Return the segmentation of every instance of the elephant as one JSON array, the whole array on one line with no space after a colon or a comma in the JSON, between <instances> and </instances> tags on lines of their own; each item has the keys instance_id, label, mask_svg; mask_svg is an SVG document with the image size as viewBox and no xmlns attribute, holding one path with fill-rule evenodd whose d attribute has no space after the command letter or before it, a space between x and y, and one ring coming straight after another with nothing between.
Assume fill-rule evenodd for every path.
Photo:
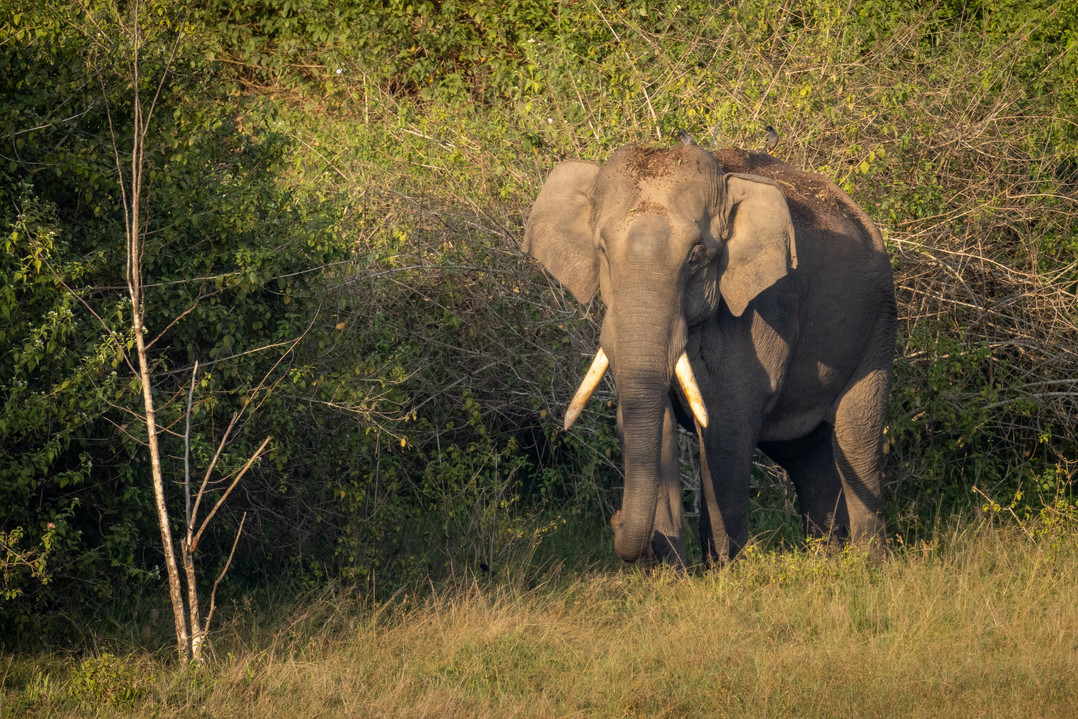
<instances>
[{"instance_id":1,"label":"elephant","mask_svg":"<svg viewBox=\"0 0 1078 719\"><path fill-rule=\"evenodd\" d=\"M709 151L688 140L672 147L620 146L604 164L570 159L559 163L550 171L526 219L522 248L585 305L599 292L605 306L596 356L566 413L564 426L568 431L606 371L611 371L618 399L617 418L624 469L623 505L612 520L615 554L626 562L685 564L686 556L676 434L678 423L699 437L701 488L699 532L706 565L726 564L747 545L751 469L756 448L786 470L794 485L805 531L883 552L886 540L881 489L884 433L896 337L897 313L891 264L879 229L842 189L821 175L795 169L767 154L732 148Z\"/></svg>"}]
</instances>

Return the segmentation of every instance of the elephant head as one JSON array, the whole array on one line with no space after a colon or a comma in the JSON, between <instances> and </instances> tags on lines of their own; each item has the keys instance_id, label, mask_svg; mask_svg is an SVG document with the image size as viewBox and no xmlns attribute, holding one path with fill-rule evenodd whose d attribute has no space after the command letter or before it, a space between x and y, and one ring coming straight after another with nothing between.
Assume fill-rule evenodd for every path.
<instances>
[{"instance_id":1,"label":"elephant head","mask_svg":"<svg viewBox=\"0 0 1078 719\"><path fill-rule=\"evenodd\" d=\"M609 366L618 392L626 487L614 549L623 560L636 561L649 544L658 494L663 425L675 379L700 428L708 424L708 411L686 349L690 333L723 311L741 317L755 297L796 267L794 231L784 195L775 183L754 176L724 173L711 153L690 143L667 149L626 146L617 150L605 165L579 161L561 162L549 175L528 217L522 249L537 259L584 304L599 290L606 307L596 359L567 411L565 426L569 428Z\"/></svg>"}]
</instances>

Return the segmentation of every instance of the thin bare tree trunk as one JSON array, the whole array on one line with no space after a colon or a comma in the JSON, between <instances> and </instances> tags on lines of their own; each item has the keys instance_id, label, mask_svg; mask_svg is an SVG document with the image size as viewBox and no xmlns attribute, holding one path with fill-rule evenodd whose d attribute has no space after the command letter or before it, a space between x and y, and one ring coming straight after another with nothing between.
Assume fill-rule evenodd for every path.
<instances>
[{"instance_id":1,"label":"thin bare tree trunk","mask_svg":"<svg viewBox=\"0 0 1078 719\"><path fill-rule=\"evenodd\" d=\"M184 575L181 579L168 512L152 390L150 364L144 326L143 239L145 232L142 221L144 153L150 120L177 50L182 32L178 31L164 71L157 85L153 98L144 109L140 96L140 1L136 0L131 7L130 77L133 89L133 131L129 175L125 177L103 77L102 82L124 213L126 250L126 283L131 302L132 327L135 338L138 362L137 373L142 385L143 413L146 426L154 496L174 618L178 653L181 661L199 660L214 610L216 590L231 563L246 516L242 520L227 561L214 584L209 597L210 609L206 621L202 623L193 556L202 535L212 518L248 470L259 459L270 440L268 436L238 473L201 523L197 520L198 510L216 464L239 417L247 407L234 415L211 462L192 508L190 482L190 426L194 386L199 365L196 361L189 392L184 442L185 528L180 540L180 552ZM256 395L270 376L268 372L256 390ZM183 582L188 590L185 604ZM117 339L125 358L129 356ZM291 343L293 348L302 336Z\"/></svg>"},{"instance_id":2,"label":"thin bare tree trunk","mask_svg":"<svg viewBox=\"0 0 1078 719\"><path fill-rule=\"evenodd\" d=\"M142 176L146 133L156 96L147 115L143 115L143 107L139 96L140 4L136 1L132 8L132 35L131 68L134 94L132 150L128 192L124 192L123 176L118 153L116 157L124 201L127 259L127 286L132 305L132 325L136 344L139 376L141 384L155 502L174 616L178 653L181 661L187 661L190 651L181 584L168 513L158 439L148 356L143 321L142 249L140 241L143 230L140 215L142 200Z\"/></svg>"},{"instance_id":3,"label":"thin bare tree trunk","mask_svg":"<svg viewBox=\"0 0 1078 719\"><path fill-rule=\"evenodd\" d=\"M156 427L155 413L150 381L149 366L145 344L141 313L136 305L133 309L133 323L141 381L155 501L174 617L179 656L182 662L189 658L189 643L180 578L176 560L168 514Z\"/></svg>"},{"instance_id":4,"label":"thin bare tree trunk","mask_svg":"<svg viewBox=\"0 0 1078 719\"><path fill-rule=\"evenodd\" d=\"M188 599L188 608L190 639L190 647L191 659L197 662L201 660L201 647L204 640L204 628L201 622L195 570L193 556L187 539L181 541L181 555L186 576Z\"/></svg>"},{"instance_id":5,"label":"thin bare tree trunk","mask_svg":"<svg viewBox=\"0 0 1078 719\"><path fill-rule=\"evenodd\" d=\"M201 661L201 649L210 621L202 625L197 589L192 547L193 527L190 482L190 439L193 398L199 364L196 360L192 374L185 416L184 455L185 532L181 543L180 553L185 572L188 594L188 607L191 659L196 662Z\"/></svg>"}]
</instances>

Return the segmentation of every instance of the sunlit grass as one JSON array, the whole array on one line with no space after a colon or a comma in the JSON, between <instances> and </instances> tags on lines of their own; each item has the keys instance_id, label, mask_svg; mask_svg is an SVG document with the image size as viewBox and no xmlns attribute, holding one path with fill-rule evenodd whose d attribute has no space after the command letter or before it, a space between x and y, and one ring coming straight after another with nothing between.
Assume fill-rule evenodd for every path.
<instances>
[{"instance_id":1,"label":"sunlit grass","mask_svg":"<svg viewBox=\"0 0 1078 719\"><path fill-rule=\"evenodd\" d=\"M297 606L288 619L241 640L242 628L221 632L211 664L186 673L149 655L74 657L6 658L0 666L4 716L439 716L1043 716L1072 716L1078 697L1078 542L1073 521L1052 524L1041 521L1021 527L968 526L940 532L935 542L897 549L891 559L879 561L854 552L750 552L726 571L642 576L632 570L575 575L554 571L530 588L536 578L462 581L371 608L350 592L328 594Z\"/></svg>"}]
</instances>

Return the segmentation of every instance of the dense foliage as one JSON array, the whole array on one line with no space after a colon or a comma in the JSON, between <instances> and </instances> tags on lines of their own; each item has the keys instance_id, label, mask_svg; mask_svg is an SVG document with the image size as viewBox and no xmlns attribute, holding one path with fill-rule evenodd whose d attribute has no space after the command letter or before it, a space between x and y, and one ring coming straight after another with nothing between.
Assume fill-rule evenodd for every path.
<instances>
[{"instance_id":1,"label":"dense foliage","mask_svg":"<svg viewBox=\"0 0 1078 719\"><path fill-rule=\"evenodd\" d=\"M202 362L192 417L194 463L204 467L233 411L268 374L268 387L224 461L235 465L267 434L273 449L232 500L201 560L211 569L223 562L240 511L251 513L229 580L252 594L344 577L387 592L419 578L533 560L538 550L568 561L608 555L594 546L620 486L609 384L569 435L558 431L560 417L595 343L598 306L581 308L516 251L523 217L549 167L564 156L601 160L624 141L669 142L670 131L685 127L703 144L760 146L765 123L780 128L782 160L829 175L851 192L884 229L894 260L902 326L888 446L892 529L914 535L936 514L976 507L1023 509L1072 490L1078 458L1078 226L1078 8L1054 2L864 2L767 3L344 2L289 0L116 3L13 0L0 9L0 457L0 621L9 633L59 607L87 612L128 612L161 587L147 462L136 415L139 386L115 345L128 341L119 164L130 146L132 12L143 27L141 92L166 78L148 137L147 308L159 412L172 481L182 477L182 423L193 362ZM788 491L762 466L756 530L792 527Z\"/></svg>"}]
</instances>

